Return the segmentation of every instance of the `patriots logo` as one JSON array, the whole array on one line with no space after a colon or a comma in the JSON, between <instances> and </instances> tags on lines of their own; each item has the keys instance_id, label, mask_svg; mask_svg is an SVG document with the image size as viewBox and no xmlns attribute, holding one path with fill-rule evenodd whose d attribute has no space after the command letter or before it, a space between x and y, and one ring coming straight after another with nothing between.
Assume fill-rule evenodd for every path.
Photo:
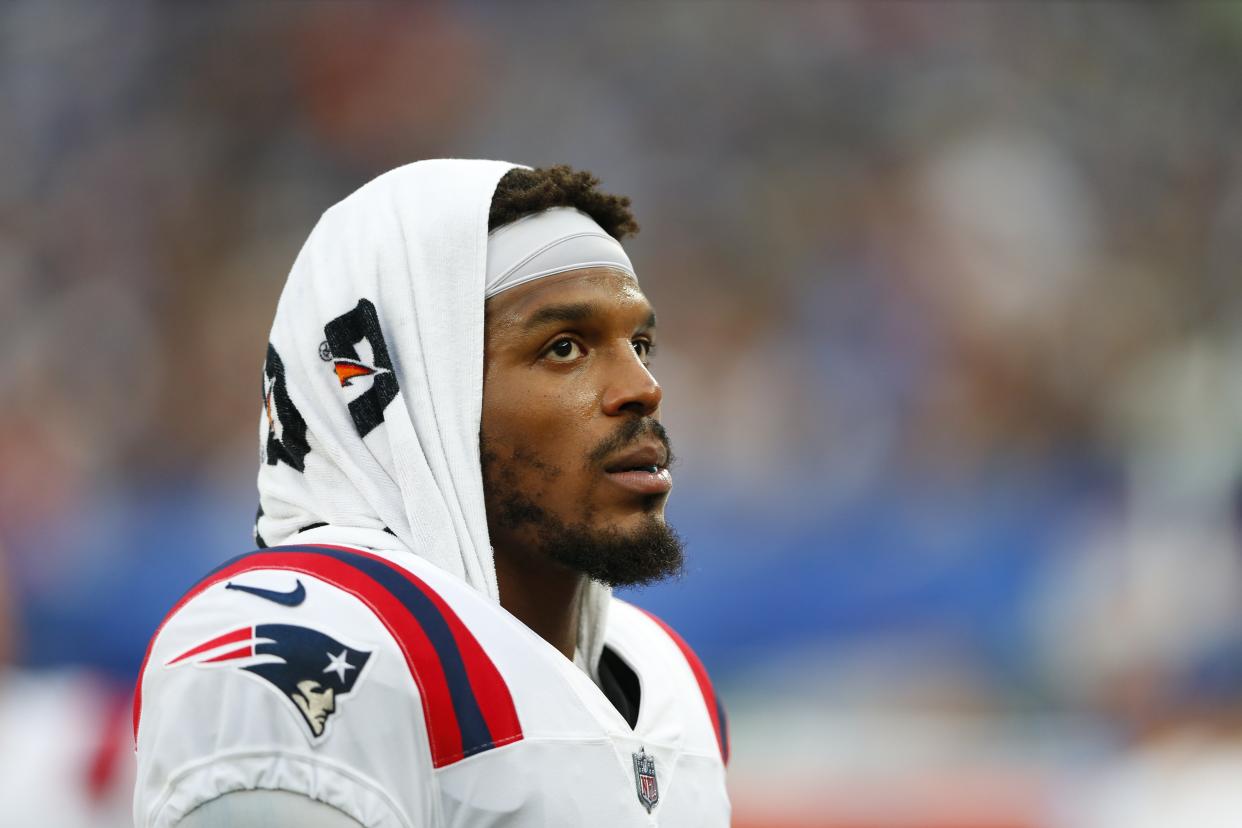
<instances>
[{"instance_id":1,"label":"patriots logo","mask_svg":"<svg viewBox=\"0 0 1242 828\"><path fill-rule=\"evenodd\" d=\"M372 653L347 646L329 635L307 627L287 624L258 624L232 630L193 647L166 663L166 668L192 664L205 667L231 667L246 671L264 680L289 700L309 729L312 741L320 740L326 735L329 722L342 698L352 693Z\"/></svg>"}]
</instances>

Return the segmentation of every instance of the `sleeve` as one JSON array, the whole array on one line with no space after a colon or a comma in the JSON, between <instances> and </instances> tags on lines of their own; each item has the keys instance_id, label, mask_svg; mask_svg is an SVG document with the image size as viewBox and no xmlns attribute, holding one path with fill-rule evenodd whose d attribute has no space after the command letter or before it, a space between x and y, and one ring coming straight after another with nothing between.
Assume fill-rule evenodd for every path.
<instances>
[{"instance_id":1,"label":"sleeve","mask_svg":"<svg viewBox=\"0 0 1242 828\"><path fill-rule=\"evenodd\" d=\"M258 790L229 793L197 807L177 824L177 828L269 828L281 825L296 825L300 828L362 828L358 822L332 806L283 791Z\"/></svg>"},{"instance_id":2,"label":"sleeve","mask_svg":"<svg viewBox=\"0 0 1242 828\"><path fill-rule=\"evenodd\" d=\"M195 809L237 791L282 791L326 804L361 826L427 828L440 825L429 741L418 683L412 675L401 647L364 596L305 570L251 569L205 580L174 608L151 642L135 694L134 721L138 766L134 798L134 825L144 828L196 825ZM206 819L238 801L229 797L229 805L212 806L196 819Z\"/></svg>"}]
</instances>

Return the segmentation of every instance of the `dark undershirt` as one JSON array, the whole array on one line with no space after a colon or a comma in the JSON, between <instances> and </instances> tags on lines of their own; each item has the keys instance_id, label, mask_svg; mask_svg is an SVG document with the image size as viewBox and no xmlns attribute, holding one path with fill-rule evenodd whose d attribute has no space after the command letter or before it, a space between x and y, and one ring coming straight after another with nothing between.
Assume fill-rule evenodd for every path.
<instances>
[{"instance_id":1,"label":"dark undershirt","mask_svg":"<svg viewBox=\"0 0 1242 828\"><path fill-rule=\"evenodd\" d=\"M602 653L599 666L600 688L633 730L636 725L641 701L641 688L636 674L614 651L605 646Z\"/></svg>"}]
</instances>

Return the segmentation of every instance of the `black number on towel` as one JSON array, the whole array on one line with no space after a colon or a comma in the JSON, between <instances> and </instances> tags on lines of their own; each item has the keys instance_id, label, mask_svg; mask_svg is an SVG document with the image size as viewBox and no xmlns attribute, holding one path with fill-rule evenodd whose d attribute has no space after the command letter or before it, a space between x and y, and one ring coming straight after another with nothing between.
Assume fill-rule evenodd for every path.
<instances>
[{"instance_id":1,"label":"black number on towel","mask_svg":"<svg viewBox=\"0 0 1242 828\"><path fill-rule=\"evenodd\" d=\"M370 381L370 388L349 402L349 409L360 436L364 437L384 421L384 411L398 393L398 384L385 340L381 331L375 307L369 300L362 298L354 309L330 321L324 329L327 344L336 373L342 387L350 385L357 381ZM356 346L364 340L370 345L371 362L363 362Z\"/></svg>"}]
</instances>

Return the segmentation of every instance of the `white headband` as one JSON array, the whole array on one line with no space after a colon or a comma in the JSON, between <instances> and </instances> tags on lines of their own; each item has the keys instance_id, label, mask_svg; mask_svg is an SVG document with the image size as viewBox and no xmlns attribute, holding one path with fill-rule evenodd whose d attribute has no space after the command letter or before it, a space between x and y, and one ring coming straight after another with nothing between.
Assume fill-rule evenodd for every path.
<instances>
[{"instance_id":1,"label":"white headband","mask_svg":"<svg viewBox=\"0 0 1242 828\"><path fill-rule=\"evenodd\" d=\"M501 292L533 280L577 269L593 267L608 267L622 271L637 279L632 264L618 241L604 231L592 218L572 207L557 207L523 217L490 233L487 246L485 298L491 298Z\"/></svg>"}]
</instances>

